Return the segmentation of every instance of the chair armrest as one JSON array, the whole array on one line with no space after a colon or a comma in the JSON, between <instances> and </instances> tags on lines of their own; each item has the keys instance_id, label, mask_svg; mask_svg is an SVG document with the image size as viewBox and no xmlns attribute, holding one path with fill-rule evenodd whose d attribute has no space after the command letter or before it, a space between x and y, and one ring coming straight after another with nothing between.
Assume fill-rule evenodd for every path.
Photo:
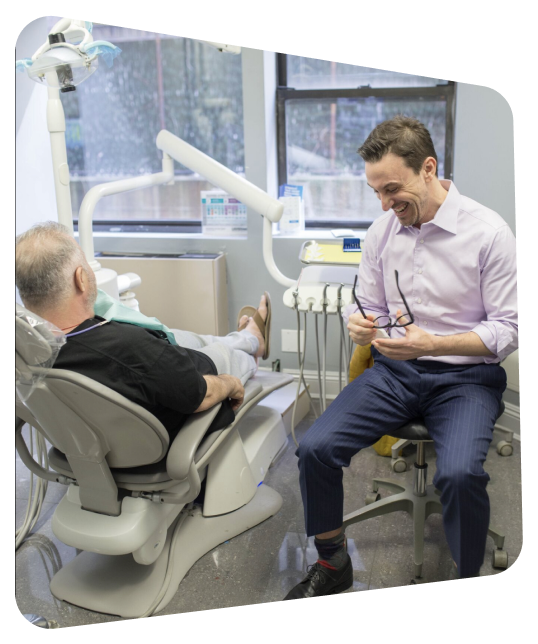
<instances>
[{"instance_id":1,"label":"chair armrest","mask_svg":"<svg viewBox=\"0 0 538 644\"><path fill-rule=\"evenodd\" d=\"M263 387L258 383L252 381L248 381L244 387L245 391L243 403L241 405L235 412L237 416L242 409L256 396L263 390Z\"/></svg>"},{"instance_id":2,"label":"chair armrest","mask_svg":"<svg viewBox=\"0 0 538 644\"><path fill-rule=\"evenodd\" d=\"M211 408L203 412L192 414L180 430L173 442L170 448L167 456L166 465L167 472L173 480L183 481L188 475L190 467L194 460L194 456L199 446L212 422L221 407L221 402Z\"/></svg>"},{"instance_id":3,"label":"chair armrest","mask_svg":"<svg viewBox=\"0 0 538 644\"><path fill-rule=\"evenodd\" d=\"M203 440L208 429L220 408L221 403L203 412L191 415L181 429L171 445L167 458L166 465L167 471L173 480L183 481L189 474L194 475L190 470L190 466L195 465L194 461L197 449ZM246 383L244 401L240 408L236 410L234 422L216 434L216 438L207 447L199 456L195 468L199 470L206 464L208 459L227 436L232 428L252 406L276 389L293 381L293 376L285 374L266 373L268 374L258 374Z\"/></svg>"}]
</instances>

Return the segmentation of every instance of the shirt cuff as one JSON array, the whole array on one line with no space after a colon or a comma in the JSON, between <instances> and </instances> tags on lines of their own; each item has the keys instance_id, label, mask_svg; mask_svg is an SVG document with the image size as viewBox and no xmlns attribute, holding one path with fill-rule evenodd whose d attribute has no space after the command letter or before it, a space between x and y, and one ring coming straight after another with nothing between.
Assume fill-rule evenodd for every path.
<instances>
[{"instance_id":1,"label":"shirt cuff","mask_svg":"<svg viewBox=\"0 0 538 644\"><path fill-rule=\"evenodd\" d=\"M500 362L517 348L517 334L510 332L504 325L499 323L486 321L481 323L471 330L478 335L488 350L495 354L491 356L484 356L484 360L486 364Z\"/></svg>"}]
</instances>

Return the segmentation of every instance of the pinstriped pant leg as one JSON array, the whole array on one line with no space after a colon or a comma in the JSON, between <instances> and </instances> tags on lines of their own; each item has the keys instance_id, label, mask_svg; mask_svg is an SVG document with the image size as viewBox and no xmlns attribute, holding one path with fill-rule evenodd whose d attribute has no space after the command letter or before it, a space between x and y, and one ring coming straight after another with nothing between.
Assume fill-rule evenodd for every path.
<instances>
[{"instance_id":1,"label":"pinstriped pant leg","mask_svg":"<svg viewBox=\"0 0 538 644\"><path fill-rule=\"evenodd\" d=\"M448 543L460 577L474 576L478 573L483 562L490 517L489 498L486 489L489 478L483 467L491 440L504 385L504 369L490 369L488 365L482 365L471 368L465 375L466 384L453 384L446 387L443 393L437 395L425 414L426 425L433 439L437 457L437 469L433 483L441 493L440 499L443 506L443 522ZM488 384L479 384L492 375L495 379ZM454 374L446 374L446 378L453 381Z\"/></svg>"},{"instance_id":2,"label":"pinstriped pant leg","mask_svg":"<svg viewBox=\"0 0 538 644\"><path fill-rule=\"evenodd\" d=\"M341 527L343 518L343 467L348 467L352 457L361 449L372 445L383 435L400 426L417 415L416 403L417 377L414 369L403 361L393 366L398 371L397 375L380 360L347 386L313 425L302 440L298 449L301 493L304 507L306 532L308 536L324 533Z\"/></svg>"}]
</instances>

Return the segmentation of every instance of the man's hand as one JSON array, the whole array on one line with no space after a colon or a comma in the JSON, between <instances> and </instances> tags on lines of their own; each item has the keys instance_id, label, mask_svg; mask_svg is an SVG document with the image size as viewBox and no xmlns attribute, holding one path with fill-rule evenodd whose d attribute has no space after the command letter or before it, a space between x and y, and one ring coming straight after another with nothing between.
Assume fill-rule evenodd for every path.
<instances>
[{"instance_id":1,"label":"man's hand","mask_svg":"<svg viewBox=\"0 0 538 644\"><path fill-rule=\"evenodd\" d=\"M405 337L393 339L386 339L384 338L373 340L372 345L383 355L389 358L397 360L409 360L424 356L430 356L435 355L436 346L435 341L437 337L429 333L412 323L411 325L404 327L405 333ZM396 315L398 319L402 314L401 310L398 310ZM403 324L407 321L404 317L402 319Z\"/></svg>"},{"instance_id":2,"label":"man's hand","mask_svg":"<svg viewBox=\"0 0 538 644\"><path fill-rule=\"evenodd\" d=\"M377 332L373 324L374 316L370 314L365 319L359 311L358 312L349 316L349 321L347 325L351 339L356 344L363 346L370 344L375 337Z\"/></svg>"},{"instance_id":3,"label":"man's hand","mask_svg":"<svg viewBox=\"0 0 538 644\"><path fill-rule=\"evenodd\" d=\"M436 357L452 355L465 356L490 356L494 355L485 345L479 335L473 331L445 336L434 335L427 332L414 324L405 327L405 337L396 339L377 339L372 341L372 345L385 356L397 360L408 360L426 356ZM401 317L401 311L397 310L397 317ZM405 322L405 318L401 320Z\"/></svg>"}]
</instances>

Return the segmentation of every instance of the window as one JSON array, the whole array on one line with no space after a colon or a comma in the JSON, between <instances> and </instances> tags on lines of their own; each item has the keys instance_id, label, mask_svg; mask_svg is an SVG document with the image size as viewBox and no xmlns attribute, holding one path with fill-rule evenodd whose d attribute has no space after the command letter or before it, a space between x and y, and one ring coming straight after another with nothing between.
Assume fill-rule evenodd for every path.
<instances>
[{"instance_id":1,"label":"window","mask_svg":"<svg viewBox=\"0 0 538 644\"><path fill-rule=\"evenodd\" d=\"M283 54L278 54L279 87L277 91L278 148L279 182L303 186L306 227L366 227L382 213L378 200L366 183L363 160L356 150L376 125L400 113L417 118L429 128L438 157L439 178L452 178L454 82Z\"/></svg>"},{"instance_id":2,"label":"window","mask_svg":"<svg viewBox=\"0 0 538 644\"><path fill-rule=\"evenodd\" d=\"M190 143L237 173L244 174L244 148L241 55L227 54L194 40L104 25L94 25L92 34L95 40L108 40L123 49L110 69L100 60L98 70L74 92L61 94L66 118L66 134L73 212L76 220L81 202L87 191L96 184L161 171L162 154L155 146L157 133L164 128ZM94 213L95 229L133 230L166 230L199 230L201 217L200 191L215 188L202 178L175 163L176 182L171 186L160 186L107 197L100 201Z\"/></svg>"}]
</instances>

